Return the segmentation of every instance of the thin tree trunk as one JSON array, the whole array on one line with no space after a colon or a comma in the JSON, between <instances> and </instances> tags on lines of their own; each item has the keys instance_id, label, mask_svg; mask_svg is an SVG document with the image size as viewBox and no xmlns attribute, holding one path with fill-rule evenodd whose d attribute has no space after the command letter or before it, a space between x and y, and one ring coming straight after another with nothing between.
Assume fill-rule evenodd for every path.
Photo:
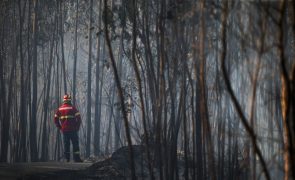
<instances>
[{"instance_id":1,"label":"thin tree trunk","mask_svg":"<svg viewBox=\"0 0 295 180\"><path fill-rule=\"evenodd\" d=\"M99 85L100 77L100 52L101 44L100 46L101 39L101 35L99 34L97 34L97 48L96 67L96 82L95 101L95 113L94 120L95 118L94 131L94 153L97 157L100 153L100 123L101 125L100 109L101 108L100 104L101 99L99 95L100 93L100 83ZM102 0L100 0L98 5L99 9L99 14L98 19L99 17L98 31L100 31L101 27L101 22Z\"/></svg>"},{"instance_id":2,"label":"thin tree trunk","mask_svg":"<svg viewBox=\"0 0 295 180\"><path fill-rule=\"evenodd\" d=\"M109 151L110 147L108 146L112 143L110 143L111 135L112 120L113 118L115 122L116 121L114 113L114 108L115 92L115 84L112 84L111 90L109 91L111 91L109 95L109 107L111 108L108 108L109 113L109 117L107 121L108 121L108 127L106 131L107 131L106 135L105 146L105 154L109 154L110 153ZM115 133L119 134L119 132L117 131L116 130L118 130L116 127L116 123L115 126L114 124L115 128ZM117 134L113 135L116 136L116 135Z\"/></svg>"},{"instance_id":3,"label":"thin tree trunk","mask_svg":"<svg viewBox=\"0 0 295 180\"><path fill-rule=\"evenodd\" d=\"M9 137L8 139L9 135L8 134L9 132L6 126L8 125L10 121L9 119L5 119L6 109L6 92L4 76L4 71L5 67L4 66L4 62L8 62L6 60L6 51L4 46L5 42L4 40L5 34L4 25L5 27L6 19L2 18L4 19L1 19L2 24L1 27L1 37L0 54L0 94L5 98L1 98L0 101L0 110L1 138L1 146L0 162L7 162L8 143Z\"/></svg>"},{"instance_id":4,"label":"thin tree trunk","mask_svg":"<svg viewBox=\"0 0 295 180\"><path fill-rule=\"evenodd\" d=\"M204 50L205 40L205 24L204 20L205 8L205 1L203 0L200 3L200 9L201 13L200 18L200 24L201 22L199 35L200 39L200 44L199 48L200 52L199 54L200 60L200 72L199 70L200 76L200 93L201 91L200 100L201 104L200 107L200 111L204 124L203 123L205 137L206 137L207 148L208 154L207 152L208 162L208 168L210 169L210 173L209 173L212 180L216 180L215 164L213 144L211 134L211 130L208 113L206 89L205 71L206 65L205 48Z\"/></svg>"},{"instance_id":5,"label":"thin tree trunk","mask_svg":"<svg viewBox=\"0 0 295 180\"><path fill-rule=\"evenodd\" d=\"M195 124L194 129L195 131L194 136L195 134L195 139L196 163L197 161L196 170L196 176L201 179L204 179L204 170L203 163L204 165L203 158L203 152L202 133L202 121L200 113L200 84L199 86L200 83L198 79L197 74L199 74L198 68L199 64L195 61L197 61L197 54L195 49L193 49L194 66L195 76L196 83L195 84L195 93L194 95L195 103L194 103L196 108L195 109L194 113L195 115L195 120L194 118ZM196 48L197 44L195 41L195 38L193 38L193 44ZM193 29L193 37L197 36L195 34L195 26Z\"/></svg>"},{"instance_id":6,"label":"thin tree trunk","mask_svg":"<svg viewBox=\"0 0 295 180\"><path fill-rule=\"evenodd\" d=\"M53 37L51 41L50 53L49 62L48 66L46 79L45 84L44 104L43 108L44 114L43 118L42 137L42 147L41 160L43 161L47 161L49 157L48 150L49 145L48 136L48 131L47 124L48 122L49 98L51 86L51 76L53 61L53 55L54 43L54 39ZM53 36L54 37L54 33Z\"/></svg>"},{"instance_id":7,"label":"thin tree trunk","mask_svg":"<svg viewBox=\"0 0 295 180\"><path fill-rule=\"evenodd\" d=\"M72 86L73 92L73 96L72 94L73 100L73 104L76 105L76 79L77 63L77 48L78 44L77 39L78 20L79 16L78 11L79 4L79 0L76 0L76 14L75 27L74 44L74 54L73 71L73 88Z\"/></svg>"},{"instance_id":8,"label":"thin tree trunk","mask_svg":"<svg viewBox=\"0 0 295 180\"><path fill-rule=\"evenodd\" d=\"M156 131L156 148L155 152L157 155L159 171L159 179L162 180L164 179L163 168L163 161L162 142L163 138L162 129L162 116L163 104L165 97L165 79L164 75L165 61L165 43L164 39L165 33L165 25L164 16L166 8L166 2L162 1L159 5L158 7L160 10L157 23L157 46L159 53L158 52L157 76L158 80L156 81L158 82L156 86L156 97L157 97L155 101L156 102L155 127L154 127Z\"/></svg>"},{"instance_id":9,"label":"thin tree trunk","mask_svg":"<svg viewBox=\"0 0 295 180\"><path fill-rule=\"evenodd\" d=\"M38 84L37 79L38 81L37 75L38 77L37 70L38 63L37 60L37 51L38 31L38 26L37 28L38 22L38 0L34 0L34 7L33 26L33 53L32 73L32 104L31 113L32 117L30 123L30 149L31 159L32 161L36 161L38 160L37 141L37 134L36 130L37 124L36 125L37 111L37 101L38 91L37 93L38 88Z\"/></svg>"},{"instance_id":10,"label":"thin tree trunk","mask_svg":"<svg viewBox=\"0 0 295 180\"><path fill-rule=\"evenodd\" d=\"M31 47L32 49L31 42L32 42L31 39L31 18L32 14L31 9L32 9L32 5L31 1L28 1L28 8L27 27L27 57L28 61L27 70L27 74L25 79L26 85L26 90L27 98L26 102L28 105L28 124L28 128L29 132L31 131L30 126L30 120L32 116L31 111L31 73L31 58L32 60L31 51ZM28 152L30 157L31 162L32 162L36 161L36 157L32 157L32 153ZM32 139L29 139L29 147ZM30 138L30 136L28 137Z\"/></svg>"},{"instance_id":11,"label":"thin tree trunk","mask_svg":"<svg viewBox=\"0 0 295 180\"><path fill-rule=\"evenodd\" d=\"M58 2L59 8L59 14L60 20L59 18L60 26L60 31L59 29L60 34L61 44L60 42L61 46L62 64L63 80L64 89L64 93L67 94L67 90L66 75L65 63L64 50L64 32L63 28L64 24L63 19L64 15L63 11L63 6L64 6L62 1L60 1Z\"/></svg>"},{"instance_id":12,"label":"thin tree trunk","mask_svg":"<svg viewBox=\"0 0 295 180\"><path fill-rule=\"evenodd\" d=\"M19 11L19 18L20 22L19 29L19 41L20 69L20 96L20 106L19 110L20 128L20 143L18 151L18 156L17 161L24 162L28 161L27 160L27 150L26 145L27 137L26 133L27 129L27 113L26 109L27 109L26 105L25 86L24 81L25 75L24 68L25 70L24 64L25 58L24 60L23 49L23 39L22 39L24 16L23 12L25 12L26 4L26 2L23 6L24 9L22 10L22 4L20 0L18 1Z\"/></svg>"},{"instance_id":13,"label":"thin tree trunk","mask_svg":"<svg viewBox=\"0 0 295 180\"><path fill-rule=\"evenodd\" d=\"M59 63L60 62L56 61L55 66L55 72L54 74L56 75L55 90L55 99L57 103L57 105L60 101L61 93L60 76L59 67ZM59 160L63 157L64 150L63 149L61 137L61 133L59 129L56 129L56 135L55 152L55 158L56 156L58 161ZM55 20L57 20L57 17L55 17ZM55 32L56 32L55 28L54 31Z\"/></svg>"},{"instance_id":14,"label":"thin tree trunk","mask_svg":"<svg viewBox=\"0 0 295 180\"><path fill-rule=\"evenodd\" d=\"M295 132L294 125L294 117L292 117L294 112L294 98L292 92L291 82L288 71L286 65L285 51L284 32L284 24L283 22L284 18L288 18L285 15L286 5L286 1L280 1L280 17L278 22L279 28L279 37L278 41L280 63L281 77L281 103L283 123L284 153L284 171L285 175L284 179L287 180L292 177L295 180L295 154L294 156L295 150L295 137L293 137ZM293 71L290 77L294 76L294 69L295 65L293 62ZM292 125L292 120L293 122L293 128Z\"/></svg>"},{"instance_id":15,"label":"thin tree trunk","mask_svg":"<svg viewBox=\"0 0 295 180\"><path fill-rule=\"evenodd\" d=\"M12 101L13 89L13 83L15 78L16 64L16 51L13 55L12 60L12 66L9 74L7 97L7 99L5 95L6 93L4 85L0 87L3 88L2 92L4 93L3 96L5 98L1 98L3 102L3 112L4 110L3 118L1 122L1 129L2 127L1 134L1 152L0 161L3 162L8 162L8 151L10 135L11 119L11 112L13 100ZM12 151L11 153L11 157L14 157L14 153ZM15 46L15 50L17 49L18 45L17 43ZM5 58L7 57L3 56L3 60L7 59ZM4 62L6 61L2 61L2 63ZM4 49L4 48L5 47L1 48Z\"/></svg>"},{"instance_id":16,"label":"thin tree trunk","mask_svg":"<svg viewBox=\"0 0 295 180\"><path fill-rule=\"evenodd\" d=\"M126 138L123 133L123 131L121 131L122 123L120 120L120 112L117 107L115 110L114 121L114 148L117 149L119 148L121 139L123 139L123 145L126 145ZM123 64L123 31L121 31L120 44L118 50L119 48L118 55L118 61L117 59L118 67L118 73L119 77L123 78L124 75L122 70ZM115 96L115 100L113 100L117 103L119 101L118 96ZM116 91L115 88L114 91ZM129 117L128 118L129 120Z\"/></svg>"},{"instance_id":17,"label":"thin tree trunk","mask_svg":"<svg viewBox=\"0 0 295 180\"><path fill-rule=\"evenodd\" d=\"M87 112L86 116L87 120L87 129L86 146L86 157L88 157L90 156L91 146L91 109L91 77L92 59L92 25L93 7L93 0L91 0L90 3L90 11L89 28L89 45L88 69L87 88Z\"/></svg>"}]
</instances>

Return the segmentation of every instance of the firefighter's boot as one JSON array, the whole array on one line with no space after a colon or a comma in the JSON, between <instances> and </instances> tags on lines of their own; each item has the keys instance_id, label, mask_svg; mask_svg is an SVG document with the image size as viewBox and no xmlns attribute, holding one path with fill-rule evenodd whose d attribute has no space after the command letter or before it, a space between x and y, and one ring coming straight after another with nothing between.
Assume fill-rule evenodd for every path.
<instances>
[{"instance_id":1,"label":"firefighter's boot","mask_svg":"<svg viewBox=\"0 0 295 180\"><path fill-rule=\"evenodd\" d=\"M74 161L77 162L83 162L81 159L79 154L74 154Z\"/></svg>"}]
</instances>

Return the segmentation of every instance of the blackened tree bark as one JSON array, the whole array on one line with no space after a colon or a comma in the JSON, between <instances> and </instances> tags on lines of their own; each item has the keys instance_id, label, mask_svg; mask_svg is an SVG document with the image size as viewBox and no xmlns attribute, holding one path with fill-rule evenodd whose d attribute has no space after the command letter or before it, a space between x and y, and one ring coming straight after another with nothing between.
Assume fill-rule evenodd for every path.
<instances>
[{"instance_id":1,"label":"blackened tree bark","mask_svg":"<svg viewBox=\"0 0 295 180\"><path fill-rule=\"evenodd\" d=\"M37 67L38 63L37 58L37 52L38 32L38 10L39 12L38 4L38 0L34 0L34 7L33 26L33 51L32 76L32 96L31 111L31 115L32 117L30 123L30 150L31 160L33 161L37 161L38 159L37 146L37 131L36 133L37 127L36 121L37 117L37 101L38 91L37 93L38 88L38 84L37 79L38 81L37 75L38 77L37 71Z\"/></svg>"},{"instance_id":2,"label":"blackened tree bark","mask_svg":"<svg viewBox=\"0 0 295 180\"><path fill-rule=\"evenodd\" d=\"M185 180L189 180L189 167L188 163L189 149L189 144L188 127L187 121L186 108L187 110L186 105L187 90L186 81L186 76L184 75L182 75L182 88L184 91L182 96L181 97L183 98L182 103L182 107L181 111L183 120L183 128L184 138L183 136L184 142L184 159L185 161L184 170L185 168L184 173ZM185 74L184 72L183 74Z\"/></svg>"},{"instance_id":3,"label":"blackened tree bark","mask_svg":"<svg viewBox=\"0 0 295 180\"><path fill-rule=\"evenodd\" d=\"M59 30L60 37L61 53L62 69L63 75L63 79L64 93L67 94L67 90L66 75L65 61L64 52L64 21L63 19L64 15L64 8L63 10L64 5L63 1L58 1L59 15L59 19L60 17L59 22L60 23Z\"/></svg>"},{"instance_id":4,"label":"blackened tree bark","mask_svg":"<svg viewBox=\"0 0 295 180\"><path fill-rule=\"evenodd\" d=\"M28 8L27 27L27 43L26 41L27 47L26 46L27 56L27 65L26 74L27 72L25 79L26 85L25 85L27 97L26 103L28 104L28 123L28 130L30 133L30 121L32 116L31 111L31 75L32 75L31 71L32 67L31 66L32 62L31 58L32 59L32 36L32 2L30 1L28 1ZM31 152L29 150L28 152L28 156L31 156L30 159L32 162L37 161L35 156L37 156L37 154L32 156ZM31 139L28 140L29 144L28 148L30 149L30 147ZM30 138L30 136L27 137Z\"/></svg>"},{"instance_id":5,"label":"blackened tree bark","mask_svg":"<svg viewBox=\"0 0 295 180\"><path fill-rule=\"evenodd\" d=\"M7 128L3 125L7 124L8 120L5 120L4 116L6 113L6 98L1 98L0 103L0 126L2 130L1 131L1 147L0 162L5 162L7 161L8 141L9 138L7 136L8 128L6 131L5 128ZM0 33L1 41L2 42L0 48L0 94L4 97L6 97L6 93L4 75L4 63L6 59L6 55L5 50L6 52L4 45L4 33L5 35L4 27L6 22L4 14L6 10L6 8L3 9L4 12L1 13L2 18L0 19L1 25Z\"/></svg>"},{"instance_id":6,"label":"blackened tree bark","mask_svg":"<svg viewBox=\"0 0 295 180\"><path fill-rule=\"evenodd\" d=\"M125 145L126 145L126 138L122 130L122 121L120 121L120 117L121 117L119 108L114 108L114 126L113 130L114 138L114 149L118 149L120 146ZM121 30L120 44L118 48L118 58L116 63L118 68L118 74L121 79L125 78L124 77L123 66L123 46L124 41L123 30ZM118 96L114 96L114 98L113 100L115 104L118 104L119 99ZM114 81L113 83L114 88L112 87L114 92L112 93L117 93L117 91L115 87L116 85ZM128 117L129 119L129 114ZM118 105L117 107L119 107Z\"/></svg>"},{"instance_id":7,"label":"blackened tree bark","mask_svg":"<svg viewBox=\"0 0 295 180\"><path fill-rule=\"evenodd\" d=\"M199 64L197 61L197 55L196 48L193 49L194 66L195 76L196 83L195 84L195 93L194 97L195 101L195 111L191 112L195 114L194 117L194 122L195 120L194 127L194 132L195 140L194 145L195 143L196 161L196 176L203 180L204 176L203 157L203 152L202 133L202 123L203 123L201 118L200 109L200 83L198 79L197 74L199 74L199 72L198 68ZM194 37L196 36L195 27L193 27L193 37ZM193 41L194 48L197 46L197 43L194 38Z\"/></svg>"},{"instance_id":8,"label":"blackened tree bark","mask_svg":"<svg viewBox=\"0 0 295 180\"><path fill-rule=\"evenodd\" d=\"M42 135L42 139L41 160L44 161L48 161L49 155L48 151L49 147L48 132L48 128L47 126L48 122L49 100L51 88L51 78L53 62L53 51L55 44L55 39L54 41L55 35L55 27L54 30L52 33L52 37L50 45L50 53L48 65L47 73L44 80L44 88L45 92L44 97L43 112L43 116ZM57 25L53 26L56 27Z\"/></svg>"},{"instance_id":9,"label":"blackened tree bark","mask_svg":"<svg viewBox=\"0 0 295 180\"><path fill-rule=\"evenodd\" d=\"M16 54L17 54L16 50L18 46L16 42L15 35L12 35L7 32L4 27L5 27L6 23L10 23L10 21L5 18L4 18L1 31L2 39L1 37L2 42L1 49L1 66L2 71L0 74L1 76L1 94L2 94L4 98L1 98L1 103L3 114L1 114L1 150L0 161L3 162L7 162L8 160L8 149L10 137L9 136L9 130L11 126L11 123L10 118L12 113L11 113L13 90L13 83L15 78L16 64ZM12 37L13 41L12 47L15 47L13 51L14 52L12 57L7 56L7 47L4 46L4 42L8 43L5 39L6 36L11 37ZM12 65L7 79L8 85L7 91L6 92L5 84L5 80L3 75L5 69L2 69L2 68L7 67L4 63L10 58L11 58L11 61ZM6 12L8 11L3 11ZM7 94L7 99L6 97Z\"/></svg>"},{"instance_id":10,"label":"blackened tree bark","mask_svg":"<svg viewBox=\"0 0 295 180\"><path fill-rule=\"evenodd\" d=\"M79 12L78 10L79 4L79 0L76 0L76 12L75 16L76 20L75 21L75 25L74 42L74 50L73 54L74 58L73 67L73 85L72 90L73 88L73 94L72 96L73 100L73 104L76 105L76 83L77 77L76 79L77 63L77 51L78 47L77 49L78 44L77 39L78 23Z\"/></svg>"},{"instance_id":11,"label":"blackened tree bark","mask_svg":"<svg viewBox=\"0 0 295 180\"><path fill-rule=\"evenodd\" d=\"M157 30L156 32L157 36L157 43L158 53L159 51L157 58L158 62L157 67L157 78L156 93L156 97L155 104L156 102L155 113L155 124L154 128L156 136L155 139L155 151L156 157L158 160L157 165L159 172L159 179L162 180L164 179L163 166L163 152L162 154L163 148L163 135L162 130L163 126L163 121L162 117L163 106L165 95L165 78L164 74L165 64L165 19L164 19L166 11L166 2L164 1L160 1L162 2L157 4L159 12L157 19L157 24L156 22Z\"/></svg>"},{"instance_id":12,"label":"blackened tree bark","mask_svg":"<svg viewBox=\"0 0 295 180\"><path fill-rule=\"evenodd\" d=\"M294 156L295 150L295 126L294 119L295 121L294 110L295 102L294 87L294 83L292 86L292 81L294 81L295 74L295 65L294 60L291 66L293 68L289 74L286 64L284 33L284 20L286 14L285 12L287 5L287 1L280 1L280 17L278 21L279 28L278 37L278 46L280 62L281 78L281 103L283 123L283 129L284 151L284 171L285 175L284 179L287 180L292 177L295 180L295 154Z\"/></svg>"},{"instance_id":13,"label":"blackened tree bark","mask_svg":"<svg viewBox=\"0 0 295 180\"><path fill-rule=\"evenodd\" d=\"M101 119L100 115L101 108L101 104L100 89L100 58L101 50L100 52L101 44L100 46L101 39L101 35L97 33L97 44L96 71L95 82L96 82L95 101L95 110L94 121L95 119L94 128L94 153L97 157L99 155L100 151L100 129ZM98 15L99 20L98 27L98 31L100 31L101 27L101 22L102 0L100 0L98 4L99 10L99 17Z\"/></svg>"},{"instance_id":14,"label":"blackened tree bark","mask_svg":"<svg viewBox=\"0 0 295 180\"><path fill-rule=\"evenodd\" d=\"M205 1L203 0L200 3L200 22L199 39L200 37L199 46L199 50L200 64L199 69L200 101L200 109L201 117L204 123L203 124L203 128L204 136L206 139L207 150L208 168L209 168L211 172L209 173L208 171L208 173L211 178L211 179L215 180L217 179L215 170L214 149L211 134L211 129L209 119L207 101L206 86L206 82L205 78L206 78L205 70L206 66L205 47L205 17L204 19L205 13Z\"/></svg>"},{"instance_id":15,"label":"blackened tree bark","mask_svg":"<svg viewBox=\"0 0 295 180\"><path fill-rule=\"evenodd\" d=\"M59 66L60 68L60 63L57 61L55 61L55 68L53 68L54 73L55 77L55 100L57 103L58 105L58 101L59 103L62 96L61 93L60 73ZM56 132L56 138L55 145L54 156L56 160L60 160L63 156L64 152L63 151L62 140L62 136L60 131L57 127ZM55 27L54 32L56 31L56 26L53 27ZM57 19L58 18L54 19L57 20Z\"/></svg>"},{"instance_id":16,"label":"blackened tree bark","mask_svg":"<svg viewBox=\"0 0 295 180\"><path fill-rule=\"evenodd\" d=\"M23 6L20 0L18 1L19 13L19 22L20 20L19 27L19 45L20 65L20 106L19 110L20 130L20 137L17 161L24 162L28 161L27 160L27 110L27 105L26 101L27 97L26 94L27 94L26 90L25 77L26 76L25 69L27 63L25 63L23 48L23 30L26 6L26 1Z\"/></svg>"},{"instance_id":17,"label":"blackened tree bark","mask_svg":"<svg viewBox=\"0 0 295 180\"><path fill-rule=\"evenodd\" d=\"M91 129L92 131L91 124L91 77L92 59L92 32L93 6L93 0L91 0L89 8L90 8L89 27L88 26L89 30L89 42L88 47L89 45L88 64L88 69L87 88L87 112L86 116L87 120L87 128L86 147L86 157L88 157L90 156L91 144Z\"/></svg>"}]
</instances>

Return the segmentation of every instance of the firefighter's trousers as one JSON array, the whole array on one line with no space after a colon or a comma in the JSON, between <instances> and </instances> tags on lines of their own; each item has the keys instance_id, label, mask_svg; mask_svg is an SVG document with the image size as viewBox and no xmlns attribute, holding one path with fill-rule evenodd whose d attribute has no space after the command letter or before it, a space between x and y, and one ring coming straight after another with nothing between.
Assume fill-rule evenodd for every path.
<instances>
[{"instance_id":1,"label":"firefighter's trousers","mask_svg":"<svg viewBox=\"0 0 295 180\"><path fill-rule=\"evenodd\" d=\"M64 153L65 157L68 162L70 161L70 144L72 141L73 151L73 155L74 161L80 161L80 157L79 144L78 132L76 131L72 131L70 132L63 132L64 148Z\"/></svg>"}]
</instances>

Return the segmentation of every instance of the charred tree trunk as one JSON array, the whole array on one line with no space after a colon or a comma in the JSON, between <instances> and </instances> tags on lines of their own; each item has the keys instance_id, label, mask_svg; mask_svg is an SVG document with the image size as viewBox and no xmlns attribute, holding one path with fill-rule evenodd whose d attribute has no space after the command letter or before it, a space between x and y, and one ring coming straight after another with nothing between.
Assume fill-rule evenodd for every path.
<instances>
[{"instance_id":1,"label":"charred tree trunk","mask_svg":"<svg viewBox=\"0 0 295 180\"><path fill-rule=\"evenodd\" d=\"M295 150L295 126L294 119L295 121L294 113L294 109L295 103L294 98L294 82L291 81L294 77L295 64L294 61L291 65L292 69L290 74L286 65L285 47L284 36L284 18L286 18L286 14L285 14L287 2L282 0L280 3L280 17L278 22L279 28L278 40L279 46L279 52L281 76L281 103L283 123L283 129L284 151L284 171L285 175L284 179L287 180L292 178L295 179L295 154L294 156Z\"/></svg>"},{"instance_id":2,"label":"charred tree trunk","mask_svg":"<svg viewBox=\"0 0 295 180\"><path fill-rule=\"evenodd\" d=\"M55 43L54 44L54 39L55 35L53 34L56 32L53 32L50 48L50 54L47 72L46 77L45 85L44 90L45 90L44 99L43 111L44 111L43 115L42 140L42 145L41 160L44 161L48 161L49 155L48 151L49 147L48 130L48 120L49 102L49 98L51 87L51 79L53 60L53 51Z\"/></svg>"},{"instance_id":3,"label":"charred tree trunk","mask_svg":"<svg viewBox=\"0 0 295 180\"><path fill-rule=\"evenodd\" d=\"M9 137L8 139L9 125L7 130L7 124L9 124L9 119L5 119L6 109L6 92L4 74L5 70L4 72L5 67L4 66L4 62L6 62L6 50L4 45L5 41L5 31L4 27L5 27L6 20L3 15L0 21L2 22L0 32L1 42L2 42L0 46L0 94L5 98L1 98L0 103L0 110L1 138L1 147L0 162L7 162L8 143ZM5 13L6 9L6 7L4 11Z\"/></svg>"},{"instance_id":4,"label":"charred tree trunk","mask_svg":"<svg viewBox=\"0 0 295 180\"><path fill-rule=\"evenodd\" d=\"M62 58L61 56L62 67L63 77L64 93L67 94L67 90L66 75L65 63L64 50L64 29L63 31L64 23L63 19L64 15L64 10L63 8L64 6L62 1L60 1L58 2L59 14L59 19L60 17L59 21L60 25L59 30L60 40L61 50L61 54Z\"/></svg>"},{"instance_id":5,"label":"charred tree trunk","mask_svg":"<svg viewBox=\"0 0 295 180\"><path fill-rule=\"evenodd\" d=\"M77 49L78 44L77 39L78 23L79 13L78 9L79 5L79 0L76 0L76 17L75 26L74 43L74 51L73 56L74 54L73 70L73 85L72 90L73 88L73 96L72 94L73 100L73 105L76 105L76 83L77 77L76 79L77 65L77 51L78 47Z\"/></svg>"},{"instance_id":6,"label":"charred tree trunk","mask_svg":"<svg viewBox=\"0 0 295 180\"><path fill-rule=\"evenodd\" d=\"M204 123L203 124L204 137L206 138L206 147L207 151L208 167L212 173L208 173L210 177L212 180L216 180L215 164L213 144L211 134L211 130L208 112L207 102L206 85L206 79L205 81L206 76L205 71L206 66L205 47L205 20L204 16L205 12L205 1L203 0L200 3L200 12L201 10L200 19L200 29L199 33L200 41L199 50L200 50L199 54L200 60L199 80L200 84L200 109L201 117Z\"/></svg>"},{"instance_id":7,"label":"charred tree trunk","mask_svg":"<svg viewBox=\"0 0 295 180\"><path fill-rule=\"evenodd\" d=\"M20 28L19 31L19 39L20 47L19 45L20 65L20 110L19 114L20 124L20 136L21 134L20 141L20 145L18 151L18 158L17 160L21 162L26 162L27 160L27 146L26 148L27 140L27 118L26 95L26 90L24 82L25 78L25 61L23 53L23 33L24 15L26 7L26 2L23 6L24 6L22 11L22 5L22 4L20 0L18 1L19 11Z\"/></svg>"},{"instance_id":8,"label":"charred tree trunk","mask_svg":"<svg viewBox=\"0 0 295 180\"><path fill-rule=\"evenodd\" d=\"M37 79L38 73L37 69L38 63L37 59L38 57L37 52L38 52L37 48L38 38L38 0L34 0L34 7L33 26L33 51L32 76L32 95L31 112L30 131L30 151L31 159L32 161L36 161L38 160L37 141L37 131L36 133L37 127L37 110L38 84Z\"/></svg>"},{"instance_id":9,"label":"charred tree trunk","mask_svg":"<svg viewBox=\"0 0 295 180\"><path fill-rule=\"evenodd\" d=\"M87 128L86 147L86 157L88 157L90 156L91 148L91 129L92 131L91 124L92 124L91 121L91 80L92 72L91 74L92 64L92 25L93 7L93 0L91 0L90 3L90 8L89 27L89 43L88 65L88 69L87 88L87 112L86 116L87 120Z\"/></svg>"},{"instance_id":10,"label":"charred tree trunk","mask_svg":"<svg viewBox=\"0 0 295 180\"><path fill-rule=\"evenodd\" d=\"M44 161L48 161L49 157L49 147L50 147L48 135L49 135L49 129L48 124L50 115L49 114L49 106L50 94L52 90L51 87L52 72L52 68L54 61L54 48L56 54L57 62L58 64L59 57L57 51L58 53L58 44L55 40L56 36L58 36L59 35L58 30L59 23L57 14L58 13L54 14L54 22L53 29L51 33L49 45L49 51L48 49L49 54L48 61L45 60L44 53L44 47L42 47L43 59L43 67L46 72L44 75L44 88L43 105L43 109L42 113L43 117L42 121L40 124L40 130L41 146L41 160Z\"/></svg>"},{"instance_id":11,"label":"charred tree trunk","mask_svg":"<svg viewBox=\"0 0 295 180\"><path fill-rule=\"evenodd\" d=\"M202 132L202 124L203 122L201 118L200 109L199 107L201 106L200 101L200 83L198 79L197 74L199 74L199 69L198 71L199 64L197 61L197 54L196 49L193 49L194 66L195 76L195 82L196 80L195 87L195 92L194 96L195 102L195 111L192 113L196 114L194 116L195 125L194 126L195 145L196 165L196 176L201 179L204 179L204 170L203 163L204 165L203 158L203 151ZM193 29L193 37L194 37L196 36L195 27ZM193 43L193 44L196 48L197 44L197 43L194 38Z\"/></svg>"},{"instance_id":12,"label":"charred tree trunk","mask_svg":"<svg viewBox=\"0 0 295 180\"><path fill-rule=\"evenodd\" d=\"M1 146L1 152L0 161L3 162L7 162L9 161L8 156L8 152L10 136L11 120L12 101L13 92L13 83L15 78L16 64L16 52L14 52L12 57L11 58L12 67L11 67L9 75L7 80L8 84L7 92L5 86L5 80L2 73L1 76L1 88L3 95L4 98L1 98L1 101L3 112L1 115ZM6 54L7 50L4 45L5 44L3 43L8 41L6 40L7 41L1 41L3 44L1 46L2 53L1 62L3 66L1 66L1 69L5 67L4 64L8 58ZM3 27L2 31L3 35L2 40L4 40L6 35L8 35L6 31L5 32L4 27ZM15 50L12 51L16 51L18 45L16 42L16 40L14 36L13 39ZM6 20L5 20L4 22L10 22ZM2 25L5 26L5 23ZM6 99L6 95L7 93L7 97ZM11 154L12 158L13 154ZM3 118L2 117L3 114Z\"/></svg>"},{"instance_id":13,"label":"charred tree trunk","mask_svg":"<svg viewBox=\"0 0 295 180\"><path fill-rule=\"evenodd\" d=\"M97 33L97 48L96 67L96 77L95 75L96 81L95 102L95 112L94 121L95 119L94 128L94 153L97 157L100 153L100 129L101 119L100 115L101 107L101 102L100 89L100 65L101 57L100 59L101 50L100 52L101 44L100 46L101 39L101 35ZM98 5L99 9L99 14L98 19L99 17L98 31L100 31L101 27L101 22L102 0L100 0Z\"/></svg>"}]
</instances>

